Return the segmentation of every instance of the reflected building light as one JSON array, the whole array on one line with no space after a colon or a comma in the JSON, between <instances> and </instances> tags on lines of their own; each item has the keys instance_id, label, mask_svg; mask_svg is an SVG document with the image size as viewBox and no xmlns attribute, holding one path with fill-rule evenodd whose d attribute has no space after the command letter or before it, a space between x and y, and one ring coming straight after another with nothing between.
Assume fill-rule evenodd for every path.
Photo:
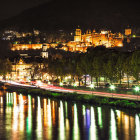
<instances>
[{"instance_id":1,"label":"reflected building light","mask_svg":"<svg viewBox=\"0 0 140 140\"><path fill-rule=\"evenodd\" d=\"M70 119L66 118L66 131L68 136L69 136L69 132L70 128L69 124L69 120Z\"/></svg>"},{"instance_id":2,"label":"reflected building light","mask_svg":"<svg viewBox=\"0 0 140 140\"><path fill-rule=\"evenodd\" d=\"M66 115L65 113L66 119L68 117L67 104L66 100L65 102L65 111Z\"/></svg>"},{"instance_id":3,"label":"reflected building light","mask_svg":"<svg viewBox=\"0 0 140 140\"><path fill-rule=\"evenodd\" d=\"M135 132L136 134L135 137L136 135L135 140L140 140L140 120L138 115L136 113L135 120L135 128L136 126Z\"/></svg>"},{"instance_id":4,"label":"reflected building light","mask_svg":"<svg viewBox=\"0 0 140 140\"><path fill-rule=\"evenodd\" d=\"M98 123L101 129L103 127L102 118L102 112L101 107L99 107L97 108L98 112Z\"/></svg>"},{"instance_id":5,"label":"reflected building light","mask_svg":"<svg viewBox=\"0 0 140 140\"><path fill-rule=\"evenodd\" d=\"M11 93L7 93L6 96L6 102L7 106L6 107L6 111L10 113L11 111L11 107L9 106L10 104L10 99L11 101L10 97L11 99L10 94Z\"/></svg>"},{"instance_id":6,"label":"reflected building light","mask_svg":"<svg viewBox=\"0 0 140 140\"><path fill-rule=\"evenodd\" d=\"M85 105L82 105L82 109L83 115L84 117L86 113L85 109L86 111Z\"/></svg>"},{"instance_id":7,"label":"reflected building light","mask_svg":"<svg viewBox=\"0 0 140 140\"><path fill-rule=\"evenodd\" d=\"M37 137L38 139L42 139L42 121L41 108L41 104L40 97L37 97L37 102L38 100L37 104L38 102L37 111L37 129L36 134L37 132Z\"/></svg>"},{"instance_id":8,"label":"reflected building light","mask_svg":"<svg viewBox=\"0 0 140 140\"><path fill-rule=\"evenodd\" d=\"M125 114L124 115L124 124L125 122L124 126L125 124L125 130L126 128L128 132L129 126L129 116Z\"/></svg>"},{"instance_id":9,"label":"reflected building light","mask_svg":"<svg viewBox=\"0 0 140 140\"><path fill-rule=\"evenodd\" d=\"M78 105L74 104L74 124L73 128L74 126L73 131L73 139L75 140L79 140L80 139L79 128L78 119L77 106Z\"/></svg>"},{"instance_id":10,"label":"reflected building light","mask_svg":"<svg viewBox=\"0 0 140 140\"><path fill-rule=\"evenodd\" d=\"M0 113L3 113L3 107L0 108Z\"/></svg>"},{"instance_id":11,"label":"reflected building light","mask_svg":"<svg viewBox=\"0 0 140 140\"><path fill-rule=\"evenodd\" d=\"M1 105L0 109L0 113L3 113L3 104L4 106L3 101L3 97L0 97L0 105L1 103L0 107Z\"/></svg>"},{"instance_id":12,"label":"reflected building light","mask_svg":"<svg viewBox=\"0 0 140 140\"><path fill-rule=\"evenodd\" d=\"M82 113L83 115L84 127L86 126L86 118L85 113L86 115L86 110L85 105L82 105Z\"/></svg>"},{"instance_id":13,"label":"reflected building light","mask_svg":"<svg viewBox=\"0 0 140 140\"><path fill-rule=\"evenodd\" d=\"M113 110L111 108L111 115L110 128L110 135L109 133L110 137L110 140L118 140L117 135L117 130L116 123L115 114Z\"/></svg>"},{"instance_id":14,"label":"reflected building light","mask_svg":"<svg viewBox=\"0 0 140 140\"><path fill-rule=\"evenodd\" d=\"M34 109L35 106L35 100L36 99L32 98L32 103Z\"/></svg>"},{"instance_id":15,"label":"reflected building light","mask_svg":"<svg viewBox=\"0 0 140 140\"><path fill-rule=\"evenodd\" d=\"M23 107L24 102L23 99L23 95L21 93L19 96L19 101L20 107Z\"/></svg>"},{"instance_id":16,"label":"reflected building light","mask_svg":"<svg viewBox=\"0 0 140 140\"><path fill-rule=\"evenodd\" d=\"M1 104L3 104L3 97L1 97L0 100Z\"/></svg>"},{"instance_id":17,"label":"reflected building light","mask_svg":"<svg viewBox=\"0 0 140 140\"><path fill-rule=\"evenodd\" d=\"M9 104L9 97L7 92L6 97L6 104Z\"/></svg>"},{"instance_id":18,"label":"reflected building light","mask_svg":"<svg viewBox=\"0 0 140 140\"><path fill-rule=\"evenodd\" d=\"M65 136L68 140L70 136L70 131L69 120L70 119L66 118L66 134Z\"/></svg>"},{"instance_id":19,"label":"reflected building light","mask_svg":"<svg viewBox=\"0 0 140 140\"><path fill-rule=\"evenodd\" d=\"M68 108L66 100L65 103L65 110L66 122L66 137L69 137L69 128L70 130L69 125L68 112Z\"/></svg>"},{"instance_id":20,"label":"reflected building light","mask_svg":"<svg viewBox=\"0 0 140 140\"><path fill-rule=\"evenodd\" d=\"M19 107L17 105L17 101L16 94L14 91L13 95L14 99L12 100L14 100L13 107L13 116L12 121L13 119L12 126L12 131L13 129L12 134L12 139L16 139L17 137L17 133L19 122L18 116L19 114Z\"/></svg>"},{"instance_id":21,"label":"reflected building light","mask_svg":"<svg viewBox=\"0 0 140 140\"><path fill-rule=\"evenodd\" d=\"M4 124L6 124L5 127L6 134L7 132L8 134L10 130L12 125L12 108L11 105L10 107L8 103L6 106L5 116L4 120L5 120ZM8 101L9 103L9 93L7 93Z\"/></svg>"},{"instance_id":22,"label":"reflected building light","mask_svg":"<svg viewBox=\"0 0 140 140\"><path fill-rule=\"evenodd\" d=\"M117 115L118 125L121 125L121 111L119 110L117 110L115 111Z\"/></svg>"},{"instance_id":23,"label":"reflected building light","mask_svg":"<svg viewBox=\"0 0 140 140\"><path fill-rule=\"evenodd\" d=\"M48 106L47 104L47 100L46 99L44 100L45 102L43 103L47 105L47 111L45 108L46 112L46 117L47 117L44 121L48 122L47 123L47 128L46 139L52 139L52 121L51 108L51 102L49 98L48 101Z\"/></svg>"},{"instance_id":24,"label":"reflected building light","mask_svg":"<svg viewBox=\"0 0 140 140\"><path fill-rule=\"evenodd\" d=\"M28 95L28 112L27 125L27 130L28 136L31 136L32 128L32 102L31 95Z\"/></svg>"},{"instance_id":25,"label":"reflected building light","mask_svg":"<svg viewBox=\"0 0 140 140\"><path fill-rule=\"evenodd\" d=\"M65 131L64 118L64 114L63 103L64 102L60 101L59 114L59 140L65 140Z\"/></svg>"},{"instance_id":26,"label":"reflected building light","mask_svg":"<svg viewBox=\"0 0 140 140\"><path fill-rule=\"evenodd\" d=\"M89 128L90 128L90 110L88 109L86 109L86 127Z\"/></svg>"},{"instance_id":27,"label":"reflected building light","mask_svg":"<svg viewBox=\"0 0 140 140\"><path fill-rule=\"evenodd\" d=\"M51 127L52 125L51 117L52 119L51 114L51 106L50 99L48 99L48 103L47 107L48 113L48 126Z\"/></svg>"},{"instance_id":28,"label":"reflected building light","mask_svg":"<svg viewBox=\"0 0 140 140\"><path fill-rule=\"evenodd\" d=\"M120 119L121 117L121 111L120 110L116 110L117 117Z\"/></svg>"},{"instance_id":29,"label":"reflected building light","mask_svg":"<svg viewBox=\"0 0 140 140\"><path fill-rule=\"evenodd\" d=\"M96 127L95 118L95 114L94 109L95 108L91 107L91 118L90 131L90 137L89 135L90 139L91 140L98 140Z\"/></svg>"},{"instance_id":30,"label":"reflected building light","mask_svg":"<svg viewBox=\"0 0 140 140\"><path fill-rule=\"evenodd\" d=\"M13 109L13 122L12 127L13 125L12 129L15 131L19 130L18 129L18 123L19 125L18 120L18 109L19 108L15 107Z\"/></svg>"},{"instance_id":31,"label":"reflected building light","mask_svg":"<svg viewBox=\"0 0 140 140\"><path fill-rule=\"evenodd\" d=\"M18 105L17 104L17 101L16 94L14 91L13 95L14 93L14 106Z\"/></svg>"},{"instance_id":32,"label":"reflected building light","mask_svg":"<svg viewBox=\"0 0 140 140\"><path fill-rule=\"evenodd\" d=\"M13 104L13 93L9 94L11 95L11 104Z\"/></svg>"},{"instance_id":33,"label":"reflected building light","mask_svg":"<svg viewBox=\"0 0 140 140\"><path fill-rule=\"evenodd\" d=\"M130 126L131 128L130 124L130 120L129 115L126 115L123 111L122 114L122 119L123 121L122 122L124 127L124 131L126 134L124 135L124 139L129 139L130 136L128 135L127 134L129 134Z\"/></svg>"},{"instance_id":34,"label":"reflected building light","mask_svg":"<svg viewBox=\"0 0 140 140\"><path fill-rule=\"evenodd\" d=\"M8 103L11 104L11 96L10 95L12 94L8 93L8 97L9 95L8 100L9 98Z\"/></svg>"},{"instance_id":35,"label":"reflected building light","mask_svg":"<svg viewBox=\"0 0 140 140\"><path fill-rule=\"evenodd\" d=\"M19 96L20 101L19 99L20 109L20 118L19 116L20 120L19 124L20 130L20 131L24 131L24 106L23 95L21 93Z\"/></svg>"},{"instance_id":36,"label":"reflected building light","mask_svg":"<svg viewBox=\"0 0 140 140\"><path fill-rule=\"evenodd\" d=\"M53 127L55 124L55 104L53 100L52 105L52 117Z\"/></svg>"},{"instance_id":37,"label":"reflected building light","mask_svg":"<svg viewBox=\"0 0 140 140\"><path fill-rule=\"evenodd\" d=\"M47 99L44 99L44 108L43 106L44 112L44 125L46 128L47 124Z\"/></svg>"}]
</instances>

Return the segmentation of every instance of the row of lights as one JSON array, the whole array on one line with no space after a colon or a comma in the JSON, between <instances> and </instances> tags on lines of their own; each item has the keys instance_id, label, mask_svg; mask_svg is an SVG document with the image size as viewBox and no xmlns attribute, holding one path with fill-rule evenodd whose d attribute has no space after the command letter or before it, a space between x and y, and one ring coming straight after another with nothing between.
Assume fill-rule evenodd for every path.
<instances>
[{"instance_id":1,"label":"row of lights","mask_svg":"<svg viewBox=\"0 0 140 140\"><path fill-rule=\"evenodd\" d=\"M139 92L140 91L140 87L139 86L135 86L134 90L137 92ZM116 89L115 85L110 85L110 87L108 87L112 90L115 90ZM90 86L91 89L94 89L95 87L94 83L93 85L92 83ZM72 85L75 87L77 87L77 84L75 83ZM63 83L61 81L60 84L61 88L63 85Z\"/></svg>"}]
</instances>

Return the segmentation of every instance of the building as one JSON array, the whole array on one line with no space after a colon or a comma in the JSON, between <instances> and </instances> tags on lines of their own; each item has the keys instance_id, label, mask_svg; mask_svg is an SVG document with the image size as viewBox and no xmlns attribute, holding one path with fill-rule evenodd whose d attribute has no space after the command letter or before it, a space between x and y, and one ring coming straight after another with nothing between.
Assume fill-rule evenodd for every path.
<instances>
[{"instance_id":1,"label":"building","mask_svg":"<svg viewBox=\"0 0 140 140\"><path fill-rule=\"evenodd\" d=\"M42 51L41 54L42 58L48 58L48 50L47 52L48 46L44 44L42 47Z\"/></svg>"},{"instance_id":2,"label":"building","mask_svg":"<svg viewBox=\"0 0 140 140\"><path fill-rule=\"evenodd\" d=\"M30 75L29 70L32 66L32 64L26 63L25 63L23 59L20 58L20 60L16 62L14 62L12 66L11 79L17 81L15 80L22 81L28 81L30 79Z\"/></svg>"},{"instance_id":3,"label":"building","mask_svg":"<svg viewBox=\"0 0 140 140\"><path fill-rule=\"evenodd\" d=\"M42 49L42 44L13 44L11 49L12 51L19 50L27 50L34 49L32 50Z\"/></svg>"},{"instance_id":4,"label":"building","mask_svg":"<svg viewBox=\"0 0 140 140\"><path fill-rule=\"evenodd\" d=\"M103 30L99 33L97 33L94 29L93 31L89 30L87 30L85 34L82 34L82 33L81 29L76 29L75 36L74 35L74 40L75 41L71 42L70 46L80 47L84 47L89 46L87 47L94 46L98 46L103 45L107 47L107 48L112 47L122 47L123 45L123 35L120 33L116 33L114 34L110 32L112 31L105 31Z\"/></svg>"},{"instance_id":5,"label":"building","mask_svg":"<svg viewBox=\"0 0 140 140\"><path fill-rule=\"evenodd\" d=\"M103 30L99 33L97 33L94 29L93 31L89 30L86 31L86 33L82 34L82 31L79 27L75 32L74 41L70 41L66 43L62 43L61 46L63 47L59 48L60 49L62 49L66 51L70 51L74 52L77 51L82 52L86 52L87 48L92 46L93 47L100 46L102 45L106 47L106 48L115 47L123 47L123 40L124 38L122 34L121 33L117 33L113 34L111 31L107 31ZM50 48L54 48L58 49L58 45L59 47L59 43L47 43L45 44L13 44L11 50L15 51L16 50L27 50L32 49L36 50L39 49L43 49L42 56L44 57L48 57L46 51L46 49Z\"/></svg>"}]
</instances>

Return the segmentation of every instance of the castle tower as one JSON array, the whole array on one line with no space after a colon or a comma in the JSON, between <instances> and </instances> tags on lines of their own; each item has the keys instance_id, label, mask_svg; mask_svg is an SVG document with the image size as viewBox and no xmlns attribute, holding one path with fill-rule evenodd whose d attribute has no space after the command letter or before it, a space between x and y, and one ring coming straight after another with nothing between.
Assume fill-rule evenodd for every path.
<instances>
[{"instance_id":1,"label":"castle tower","mask_svg":"<svg viewBox=\"0 0 140 140\"><path fill-rule=\"evenodd\" d=\"M82 32L80 28L77 28L75 32L74 41L77 42L81 42L82 36Z\"/></svg>"},{"instance_id":2,"label":"castle tower","mask_svg":"<svg viewBox=\"0 0 140 140\"><path fill-rule=\"evenodd\" d=\"M127 28L126 30L125 28L125 35L127 39L127 43L130 43L131 41L132 29L131 28Z\"/></svg>"},{"instance_id":3,"label":"castle tower","mask_svg":"<svg viewBox=\"0 0 140 140\"><path fill-rule=\"evenodd\" d=\"M132 32L131 28L127 28L126 30L125 28L125 34L126 36L130 36Z\"/></svg>"},{"instance_id":4,"label":"castle tower","mask_svg":"<svg viewBox=\"0 0 140 140\"><path fill-rule=\"evenodd\" d=\"M91 35L91 30L87 30L86 33L87 35Z\"/></svg>"},{"instance_id":5,"label":"castle tower","mask_svg":"<svg viewBox=\"0 0 140 140\"><path fill-rule=\"evenodd\" d=\"M91 30L89 28L86 32L86 42L88 43L92 43L92 37Z\"/></svg>"}]
</instances>

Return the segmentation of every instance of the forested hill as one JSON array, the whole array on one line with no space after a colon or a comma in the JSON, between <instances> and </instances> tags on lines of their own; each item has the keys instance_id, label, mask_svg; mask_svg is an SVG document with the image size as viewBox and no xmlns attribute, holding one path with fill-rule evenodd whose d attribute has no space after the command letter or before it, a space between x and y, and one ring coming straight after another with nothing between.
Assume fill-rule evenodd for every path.
<instances>
[{"instance_id":1,"label":"forested hill","mask_svg":"<svg viewBox=\"0 0 140 140\"><path fill-rule=\"evenodd\" d=\"M10 19L4 21L0 23L0 28L2 28L10 26L16 26L21 28L19 29L27 29L36 28L44 30L49 30L53 31L57 29L61 29L70 30L76 28L78 24L79 25L83 28L87 29L88 28L107 28L115 30L115 31L123 29L129 25L131 26L139 27L140 25L140 15L139 4L135 3L136 2L131 3L128 1L116 1L108 0L104 1L94 0L84 0L86 1L78 0L53 0L49 2L47 2L47 3L27 10L23 12L19 15Z\"/></svg>"}]
</instances>

